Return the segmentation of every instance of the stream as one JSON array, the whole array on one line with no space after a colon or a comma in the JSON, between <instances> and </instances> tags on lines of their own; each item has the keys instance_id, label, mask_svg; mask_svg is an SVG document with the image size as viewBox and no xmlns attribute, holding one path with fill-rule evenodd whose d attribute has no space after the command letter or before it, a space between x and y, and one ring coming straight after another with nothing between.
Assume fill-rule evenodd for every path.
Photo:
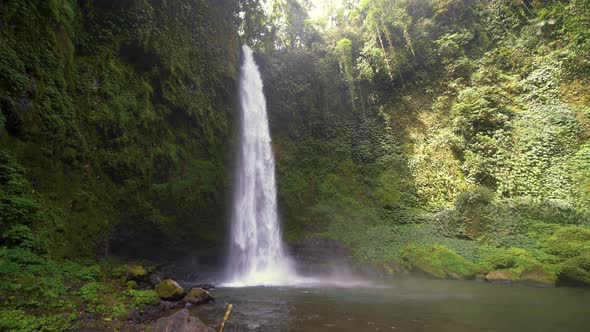
<instances>
[{"instance_id":1,"label":"stream","mask_svg":"<svg viewBox=\"0 0 590 332\"><path fill-rule=\"evenodd\" d=\"M191 308L192 313L209 325L218 327L229 303L233 304L233 310L224 331L410 331L414 332L429 331L451 331L455 332L492 331L590 331L590 288L539 288L521 285L490 284L483 282L407 279L378 285L348 288L332 287L266 287L216 288L212 294L217 299L215 303Z\"/></svg>"}]
</instances>

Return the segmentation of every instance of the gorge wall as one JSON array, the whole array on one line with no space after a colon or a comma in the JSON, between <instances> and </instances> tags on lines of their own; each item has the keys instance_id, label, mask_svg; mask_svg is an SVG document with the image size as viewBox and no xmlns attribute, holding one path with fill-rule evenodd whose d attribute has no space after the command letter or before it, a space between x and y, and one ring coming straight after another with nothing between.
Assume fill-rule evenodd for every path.
<instances>
[{"instance_id":1,"label":"gorge wall","mask_svg":"<svg viewBox=\"0 0 590 332\"><path fill-rule=\"evenodd\" d=\"M149 254L146 250L156 247L158 251L183 245L206 246L223 241L226 192L229 186L228 172L236 106L235 96L240 44L234 22L237 5L234 1L181 0L165 1L156 0L94 1L55 0L50 1L11 0L0 2L0 178L0 213L2 242L32 241L59 256L104 256L111 248L124 248L128 254Z\"/></svg>"}]
</instances>

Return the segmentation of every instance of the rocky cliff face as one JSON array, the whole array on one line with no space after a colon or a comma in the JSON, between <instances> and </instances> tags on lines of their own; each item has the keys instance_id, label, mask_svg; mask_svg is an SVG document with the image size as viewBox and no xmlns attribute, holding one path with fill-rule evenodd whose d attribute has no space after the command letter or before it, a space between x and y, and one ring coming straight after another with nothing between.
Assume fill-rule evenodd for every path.
<instances>
[{"instance_id":1,"label":"rocky cliff face","mask_svg":"<svg viewBox=\"0 0 590 332\"><path fill-rule=\"evenodd\" d=\"M69 256L103 254L113 244L124 242L128 253L142 252L151 247L166 248L162 243L209 244L218 240L223 231L222 214L227 186L228 162L235 107L234 97L239 59L239 41L234 22L235 4L231 1L188 0L57 1L10 0L0 3L0 146L2 167L12 172L3 172L2 191L2 234L21 224L52 244L50 250L59 255Z\"/></svg>"}]
</instances>

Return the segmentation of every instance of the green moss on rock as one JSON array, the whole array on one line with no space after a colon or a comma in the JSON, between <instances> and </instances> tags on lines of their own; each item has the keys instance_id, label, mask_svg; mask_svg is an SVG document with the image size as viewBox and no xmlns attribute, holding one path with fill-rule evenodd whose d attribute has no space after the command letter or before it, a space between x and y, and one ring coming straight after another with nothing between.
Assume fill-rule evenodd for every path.
<instances>
[{"instance_id":1,"label":"green moss on rock","mask_svg":"<svg viewBox=\"0 0 590 332\"><path fill-rule=\"evenodd\" d=\"M472 278L475 274L476 270L474 265L458 254L447 247L438 245L426 246L408 245L400 252L400 257L404 265L410 269L436 278L453 279Z\"/></svg>"},{"instance_id":2,"label":"green moss on rock","mask_svg":"<svg viewBox=\"0 0 590 332\"><path fill-rule=\"evenodd\" d=\"M128 279L137 280L144 278L147 276L147 271L143 266L137 265L130 265L126 266L127 277Z\"/></svg>"},{"instance_id":3,"label":"green moss on rock","mask_svg":"<svg viewBox=\"0 0 590 332\"><path fill-rule=\"evenodd\" d=\"M210 302L214 300L211 296L208 291L203 289L199 287L193 287L188 291L186 297L185 295L184 301L193 304L198 304Z\"/></svg>"},{"instance_id":4,"label":"green moss on rock","mask_svg":"<svg viewBox=\"0 0 590 332\"><path fill-rule=\"evenodd\" d=\"M171 279L166 279L156 286L155 290L159 297L165 300L177 300L182 298L185 294L184 289L175 281Z\"/></svg>"},{"instance_id":5,"label":"green moss on rock","mask_svg":"<svg viewBox=\"0 0 590 332\"><path fill-rule=\"evenodd\" d=\"M528 268L540 265L540 263L534 259L532 254L527 250L520 248L516 248L501 249L496 249L488 256L481 263L483 270L487 271L502 270L509 269L513 271L518 275Z\"/></svg>"},{"instance_id":6,"label":"green moss on rock","mask_svg":"<svg viewBox=\"0 0 590 332\"><path fill-rule=\"evenodd\" d=\"M557 275L540 265L535 266L524 269L520 276L520 278L523 282L546 286L555 286L557 279Z\"/></svg>"}]
</instances>

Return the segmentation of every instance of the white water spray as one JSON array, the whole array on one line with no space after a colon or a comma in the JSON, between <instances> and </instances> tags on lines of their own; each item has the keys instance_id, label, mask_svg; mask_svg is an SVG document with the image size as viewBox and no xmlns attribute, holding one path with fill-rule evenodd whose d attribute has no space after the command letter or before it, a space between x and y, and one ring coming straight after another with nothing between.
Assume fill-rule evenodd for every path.
<instances>
[{"instance_id":1,"label":"white water spray","mask_svg":"<svg viewBox=\"0 0 590 332\"><path fill-rule=\"evenodd\" d=\"M292 284L296 278L292 265L284 249L277 212L274 157L272 149L262 80L251 49L243 45L243 62L240 75L240 101L241 111L240 134L240 144L234 183L230 256L228 270L229 286L279 285Z\"/></svg>"}]
</instances>

